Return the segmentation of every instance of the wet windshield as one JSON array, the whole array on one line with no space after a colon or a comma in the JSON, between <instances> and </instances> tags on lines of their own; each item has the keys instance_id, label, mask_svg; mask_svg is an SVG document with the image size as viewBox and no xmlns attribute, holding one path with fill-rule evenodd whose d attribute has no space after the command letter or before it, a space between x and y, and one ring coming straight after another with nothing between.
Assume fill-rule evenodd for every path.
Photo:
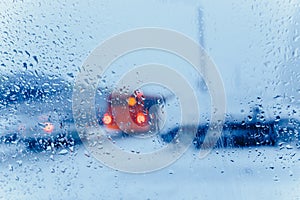
<instances>
[{"instance_id":1,"label":"wet windshield","mask_svg":"<svg viewBox=\"0 0 300 200\"><path fill-rule=\"evenodd\" d=\"M0 2L0 198L7 199L181 199L300 199L300 153L300 109L299 105L300 92L299 43L300 39L299 14L300 4L296 1L281 1L273 2L248 0L241 2L226 0L221 2L204 0L180 1L159 0L143 1L80 1L13 0Z\"/></svg>"}]
</instances>

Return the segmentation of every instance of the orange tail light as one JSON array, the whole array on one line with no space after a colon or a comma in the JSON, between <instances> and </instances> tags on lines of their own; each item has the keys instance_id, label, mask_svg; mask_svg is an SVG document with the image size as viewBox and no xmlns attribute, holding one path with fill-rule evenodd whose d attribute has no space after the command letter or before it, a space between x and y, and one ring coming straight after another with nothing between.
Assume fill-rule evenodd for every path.
<instances>
[{"instance_id":1,"label":"orange tail light","mask_svg":"<svg viewBox=\"0 0 300 200\"><path fill-rule=\"evenodd\" d=\"M112 123L112 116L106 113L106 115L105 113L102 119L103 123L106 125L108 125Z\"/></svg>"},{"instance_id":2,"label":"orange tail light","mask_svg":"<svg viewBox=\"0 0 300 200\"><path fill-rule=\"evenodd\" d=\"M136 117L136 121L140 124L142 124L146 122L146 116L142 113L138 113Z\"/></svg>"}]
</instances>

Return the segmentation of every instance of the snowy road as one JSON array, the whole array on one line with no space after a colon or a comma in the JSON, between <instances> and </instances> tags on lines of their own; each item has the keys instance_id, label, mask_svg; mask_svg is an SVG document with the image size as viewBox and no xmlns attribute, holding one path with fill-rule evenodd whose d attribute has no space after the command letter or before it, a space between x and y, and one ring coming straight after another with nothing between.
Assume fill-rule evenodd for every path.
<instances>
[{"instance_id":1,"label":"snowy road","mask_svg":"<svg viewBox=\"0 0 300 200\"><path fill-rule=\"evenodd\" d=\"M232 199L266 199L295 200L300 198L300 171L299 164L300 156L299 149L293 148L265 147L235 148L215 149L210 155L203 159L197 157L198 151L191 148L174 164L162 170L152 173L135 175L116 171L106 167L90 156L83 146L77 146L74 152L59 151L55 154L49 153L38 153L12 157L1 161L1 167L0 198L5 199L107 199Z\"/></svg>"}]
</instances>

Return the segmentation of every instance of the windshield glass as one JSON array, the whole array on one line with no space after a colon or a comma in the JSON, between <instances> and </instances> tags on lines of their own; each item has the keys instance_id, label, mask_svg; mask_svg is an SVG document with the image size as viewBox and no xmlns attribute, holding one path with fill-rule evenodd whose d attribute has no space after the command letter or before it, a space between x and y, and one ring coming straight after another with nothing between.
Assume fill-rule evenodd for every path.
<instances>
[{"instance_id":1,"label":"windshield glass","mask_svg":"<svg viewBox=\"0 0 300 200\"><path fill-rule=\"evenodd\" d=\"M94 0L82 1L13 0L0 2L0 185L0 198L7 199L244 199L300 199L299 139L300 123L300 49L300 4L296 0L286 1L263 1L247 0L240 2L232 0L217 1L213 0L145 0L121 1Z\"/></svg>"}]
</instances>

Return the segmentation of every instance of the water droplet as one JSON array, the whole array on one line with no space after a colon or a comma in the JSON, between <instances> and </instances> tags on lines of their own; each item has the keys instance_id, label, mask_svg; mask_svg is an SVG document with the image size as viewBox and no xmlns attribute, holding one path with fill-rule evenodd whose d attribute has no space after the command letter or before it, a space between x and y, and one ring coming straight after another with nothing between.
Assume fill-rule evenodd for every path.
<instances>
[{"instance_id":1,"label":"water droplet","mask_svg":"<svg viewBox=\"0 0 300 200\"><path fill-rule=\"evenodd\" d=\"M11 165L8 166L9 171L13 171L13 166Z\"/></svg>"},{"instance_id":2,"label":"water droplet","mask_svg":"<svg viewBox=\"0 0 300 200\"><path fill-rule=\"evenodd\" d=\"M26 49L25 52L28 56L29 58L30 56L30 54Z\"/></svg>"},{"instance_id":3,"label":"water droplet","mask_svg":"<svg viewBox=\"0 0 300 200\"><path fill-rule=\"evenodd\" d=\"M278 176L276 176L272 179L277 182L279 181L279 180Z\"/></svg>"},{"instance_id":4,"label":"water droplet","mask_svg":"<svg viewBox=\"0 0 300 200\"><path fill-rule=\"evenodd\" d=\"M253 117L249 115L248 117L248 121L252 121Z\"/></svg>"},{"instance_id":5,"label":"water droplet","mask_svg":"<svg viewBox=\"0 0 300 200\"><path fill-rule=\"evenodd\" d=\"M90 157L90 155L88 151L84 151L84 155L88 157Z\"/></svg>"},{"instance_id":6,"label":"water droplet","mask_svg":"<svg viewBox=\"0 0 300 200\"><path fill-rule=\"evenodd\" d=\"M22 160L17 160L19 161L16 161L19 166L22 166Z\"/></svg>"},{"instance_id":7,"label":"water droplet","mask_svg":"<svg viewBox=\"0 0 300 200\"><path fill-rule=\"evenodd\" d=\"M27 63L24 62L23 65L23 66L26 70L28 68Z\"/></svg>"},{"instance_id":8,"label":"water droplet","mask_svg":"<svg viewBox=\"0 0 300 200\"><path fill-rule=\"evenodd\" d=\"M68 76L72 78L74 78L74 77L73 73L67 73Z\"/></svg>"},{"instance_id":9,"label":"water droplet","mask_svg":"<svg viewBox=\"0 0 300 200\"><path fill-rule=\"evenodd\" d=\"M68 153L68 150L66 149L61 150L58 154L60 155L64 155Z\"/></svg>"}]
</instances>

